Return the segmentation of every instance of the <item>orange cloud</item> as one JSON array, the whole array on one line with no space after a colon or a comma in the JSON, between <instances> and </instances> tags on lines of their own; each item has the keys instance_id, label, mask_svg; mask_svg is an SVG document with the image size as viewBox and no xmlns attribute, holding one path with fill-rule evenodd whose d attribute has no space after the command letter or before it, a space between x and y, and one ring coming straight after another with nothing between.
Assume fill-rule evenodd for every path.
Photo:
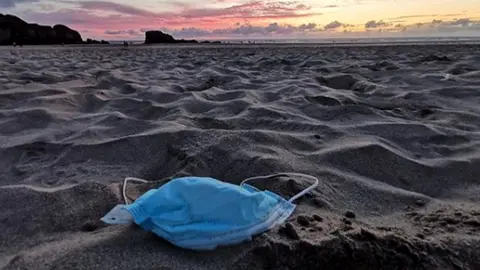
<instances>
[{"instance_id":1,"label":"orange cloud","mask_svg":"<svg viewBox=\"0 0 480 270\"><path fill-rule=\"evenodd\" d=\"M337 5L320 5L316 7L297 1L254 0L250 2L239 4L230 0L214 0L215 5L202 8L197 8L185 2L180 3L169 0L163 4L173 5L170 11L160 12L154 11L108 1L97 1L93 0L80 2L69 1L70 7L52 11L29 10L21 16L30 21L48 24L52 22L66 24L80 31L90 37L101 38L143 38L144 29L157 29L164 30L180 37L195 37L248 36L252 35L265 36L310 36L333 35L337 33L386 32L422 30L428 26L431 31L451 31L444 18L459 14L406 15L376 20L372 19L352 24L344 22L345 17L332 18L332 13L322 16L318 8L336 9ZM473 27L471 22L466 22L455 29L473 31L478 28ZM319 21L328 17L331 23L320 25ZM444 19L444 22L431 23L432 18ZM421 18L430 19L425 21ZM413 18L417 20L408 21Z\"/></svg>"}]
</instances>

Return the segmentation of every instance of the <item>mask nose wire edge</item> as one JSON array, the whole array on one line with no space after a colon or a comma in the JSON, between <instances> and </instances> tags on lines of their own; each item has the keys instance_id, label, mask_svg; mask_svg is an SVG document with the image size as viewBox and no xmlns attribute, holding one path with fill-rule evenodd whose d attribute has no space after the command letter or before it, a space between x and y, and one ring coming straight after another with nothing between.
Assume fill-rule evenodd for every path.
<instances>
[{"instance_id":1,"label":"mask nose wire edge","mask_svg":"<svg viewBox=\"0 0 480 270\"><path fill-rule=\"evenodd\" d=\"M242 185L251 180L264 179L272 178L282 176L297 176L307 178L313 180L314 183L309 187L305 189L288 200L288 202L292 202L309 192L318 186L319 182L318 178L311 175L304 174L302 173L286 172L282 172L282 173L273 174L264 176L259 176L248 178L242 181L240 185Z\"/></svg>"}]
</instances>

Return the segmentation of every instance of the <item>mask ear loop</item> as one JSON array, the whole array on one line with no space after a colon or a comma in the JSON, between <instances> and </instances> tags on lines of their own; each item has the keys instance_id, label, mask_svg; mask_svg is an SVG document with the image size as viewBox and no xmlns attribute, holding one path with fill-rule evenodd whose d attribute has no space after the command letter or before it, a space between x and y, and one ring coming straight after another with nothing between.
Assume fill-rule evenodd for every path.
<instances>
[{"instance_id":1,"label":"mask ear loop","mask_svg":"<svg viewBox=\"0 0 480 270\"><path fill-rule=\"evenodd\" d=\"M148 181L143 179L131 177L128 177L124 179L123 187L122 190L122 194L126 205L128 205L129 204L127 199L126 192L126 188L127 182L131 181L131 182L148 183Z\"/></svg>"},{"instance_id":2,"label":"mask ear loop","mask_svg":"<svg viewBox=\"0 0 480 270\"><path fill-rule=\"evenodd\" d=\"M260 176L248 178L242 181L240 185L241 186L247 182L250 181L260 179L267 179L282 176L295 176L302 177L310 179L315 182L311 185L311 186L305 189L288 200L288 202L292 202L299 198L303 196L307 193L311 191L318 186L319 182L318 178L315 177L310 175L299 173L276 173L278 174L274 174L265 176Z\"/></svg>"}]
</instances>

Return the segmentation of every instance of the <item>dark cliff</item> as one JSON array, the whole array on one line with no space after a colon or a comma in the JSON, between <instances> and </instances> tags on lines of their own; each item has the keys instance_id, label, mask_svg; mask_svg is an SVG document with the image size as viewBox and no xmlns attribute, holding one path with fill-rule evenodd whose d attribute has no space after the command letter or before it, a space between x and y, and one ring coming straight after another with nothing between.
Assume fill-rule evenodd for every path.
<instances>
[{"instance_id":1,"label":"dark cliff","mask_svg":"<svg viewBox=\"0 0 480 270\"><path fill-rule=\"evenodd\" d=\"M25 45L36 45L59 44L79 44L83 43L81 35L76 31L71 29L64 25L46 26L35 24L30 24L15 16L11 15L6 15L0 14L0 45L10 45L14 44Z\"/></svg>"},{"instance_id":2,"label":"dark cliff","mask_svg":"<svg viewBox=\"0 0 480 270\"><path fill-rule=\"evenodd\" d=\"M164 33L161 31L147 31L145 34L145 44L167 43L198 43L198 41L194 40L178 40L174 39L171 35Z\"/></svg>"}]
</instances>

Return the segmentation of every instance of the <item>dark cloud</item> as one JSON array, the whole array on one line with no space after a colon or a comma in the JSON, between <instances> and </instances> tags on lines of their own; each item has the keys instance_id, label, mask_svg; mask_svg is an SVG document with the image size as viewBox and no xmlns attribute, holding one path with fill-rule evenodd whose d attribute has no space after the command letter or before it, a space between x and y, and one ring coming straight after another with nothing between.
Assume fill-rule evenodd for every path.
<instances>
[{"instance_id":1,"label":"dark cloud","mask_svg":"<svg viewBox=\"0 0 480 270\"><path fill-rule=\"evenodd\" d=\"M315 13L309 13L301 12L310 10L310 7L305 5L294 5L294 2L270 2L255 1L247 3L219 9L215 8L193 9L185 10L181 16L187 18L194 18L217 17L230 18L234 19L243 18L243 19L250 18L274 19L285 18L290 18L307 17L321 14Z\"/></svg>"},{"instance_id":2,"label":"dark cloud","mask_svg":"<svg viewBox=\"0 0 480 270\"><path fill-rule=\"evenodd\" d=\"M25 3L31 3L41 1L39 0L0 0L0 7L3 8L11 8L15 6L16 4Z\"/></svg>"},{"instance_id":3,"label":"dark cloud","mask_svg":"<svg viewBox=\"0 0 480 270\"><path fill-rule=\"evenodd\" d=\"M29 9L23 12L21 17L27 21L46 24L54 22L68 25L80 31L89 29L96 32L98 36L104 35L106 30L115 32L115 29L139 29L150 27L157 29L164 27L171 29L182 29L187 26L186 31L181 31L182 34L190 35L192 31L188 26L194 26L198 29L212 29L219 25L225 25L239 28L243 22L274 21L292 18L305 18L317 13L309 12L310 7L293 1L264 2L260 0L238 5L233 5L223 8L207 8L203 9L190 6L180 10L150 11L131 5L119 4L107 1L99 1L90 0L79 2L71 0L62 0L72 6L52 11L45 11L38 9ZM258 33L269 33L277 35L288 33L299 33L317 31L316 24L309 23L298 26L271 25L268 30L264 27L245 27L233 30L233 32L239 34L251 32ZM108 11L108 14L97 12L98 11ZM205 34L198 31L194 34ZM122 31L121 35L126 35Z\"/></svg>"},{"instance_id":4,"label":"dark cloud","mask_svg":"<svg viewBox=\"0 0 480 270\"><path fill-rule=\"evenodd\" d=\"M314 31L316 29L317 25L316 23L310 23L306 24L303 24L298 27L300 31Z\"/></svg>"},{"instance_id":5,"label":"dark cloud","mask_svg":"<svg viewBox=\"0 0 480 270\"><path fill-rule=\"evenodd\" d=\"M303 4L299 4L301 5L297 5L296 8L298 10L307 10L311 9L311 7Z\"/></svg>"},{"instance_id":6,"label":"dark cloud","mask_svg":"<svg viewBox=\"0 0 480 270\"><path fill-rule=\"evenodd\" d=\"M105 31L105 34L108 35L126 35L135 36L139 36L143 34L143 32L131 29L132 30L109 30Z\"/></svg>"},{"instance_id":7,"label":"dark cloud","mask_svg":"<svg viewBox=\"0 0 480 270\"><path fill-rule=\"evenodd\" d=\"M450 21L450 25L459 26L467 26L472 23L473 23L471 19L467 18L461 18L463 19L458 19L451 22Z\"/></svg>"},{"instance_id":8,"label":"dark cloud","mask_svg":"<svg viewBox=\"0 0 480 270\"><path fill-rule=\"evenodd\" d=\"M73 3L79 6L80 8L89 10L93 10L114 11L120 13L137 16L147 16L149 17L156 16L156 13L137 8L132 6L121 4L105 1L95 1L75 2L71 1L70 3Z\"/></svg>"},{"instance_id":9,"label":"dark cloud","mask_svg":"<svg viewBox=\"0 0 480 270\"><path fill-rule=\"evenodd\" d=\"M344 24L338 21L334 21L324 26L324 29L327 30L336 29L342 27Z\"/></svg>"},{"instance_id":10,"label":"dark cloud","mask_svg":"<svg viewBox=\"0 0 480 270\"><path fill-rule=\"evenodd\" d=\"M412 15L400 16L387 19L389 20L393 20L404 19L415 18L432 17L439 16L436 14L431 14L429 15Z\"/></svg>"},{"instance_id":11,"label":"dark cloud","mask_svg":"<svg viewBox=\"0 0 480 270\"><path fill-rule=\"evenodd\" d=\"M433 20L430 22L421 23L417 23L405 26L401 31L413 34L419 34L426 35L430 34L451 35L471 35L478 36L480 33L480 21L469 18L460 18L462 19L447 20Z\"/></svg>"},{"instance_id":12,"label":"dark cloud","mask_svg":"<svg viewBox=\"0 0 480 270\"><path fill-rule=\"evenodd\" d=\"M165 28L156 29L170 34L178 38L201 38L213 36L271 36L294 35L300 35L306 33L323 31L317 27L317 24L313 23L304 24L297 26L286 24L285 26L278 23L272 23L267 26L256 26L247 24L239 25L233 28L228 28L209 30L193 27L174 29ZM129 35L142 37L145 32L152 29L143 28L138 30L109 30L105 31L105 34L110 35Z\"/></svg>"},{"instance_id":13,"label":"dark cloud","mask_svg":"<svg viewBox=\"0 0 480 270\"><path fill-rule=\"evenodd\" d=\"M111 38L128 36L142 38L148 27L154 30L161 30L171 34L177 38L211 38L246 36L268 37L283 36L289 36L294 37L307 36L311 37L320 36L322 31L327 35L344 30L355 35L361 35L364 30L358 31L359 25L351 25L335 20L321 27L314 23L307 23L300 25L295 25L276 23L289 18L307 17L313 15L311 8L296 1L275 1L253 0L244 4L238 4L232 0L221 0L227 5L231 3L230 7L216 8L197 8L192 5L186 5L181 9L172 9L158 12L140 8L140 6L117 4L112 2L88 0L83 2L71 0L62 0L73 5L52 11L41 10L39 3L35 4L35 9L26 9L20 16L27 21L46 24L57 23L65 24L82 32L89 30L94 37L103 37L107 35ZM364 28L372 34L380 29L384 32L398 33L402 31L415 34L420 33L470 33L477 35L480 25L476 19L458 17L453 20L448 20L443 17L444 21L435 20L419 24L408 24L399 20L393 21L373 20L365 23ZM7 2L13 3L39 1L43 0L0 0L0 5L5 6ZM268 25L263 25L266 21L275 22ZM220 25L225 25L220 29L212 30ZM98 11L111 11L106 14ZM421 15L412 15L407 17L412 17Z\"/></svg>"},{"instance_id":14,"label":"dark cloud","mask_svg":"<svg viewBox=\"0 0 480 270\"><path fill-rule=\"evenodd\" d=\"M31 22L31 21L44 24L59 23L65 24L73 27L84 26L91 28L95 28L95 26L103 22L110 22L110 18L102 18L98 16L90 14L88 11L80 10L73 10L66 9L53 12L41 12L30 10L23 13L22 19Z\"/></svg>"},{"instance_id":15,"label":"dark cloud","mask_svg":"<svg viewBox=\"0 0 480 270\"><path fill-rule=\"evenodd\" d=\"M275 32L281 29L280 25L277 23L273 23L271 24L265 28L266 31L270 33Z\"/></svg>"},{"instance_id":16,"label":"dark cloud","mask_svg":"<svg viewBox=\"0 0 480 270\"><path fill-rule=\"evenodd\" d=\"M457 19L450 21L442 21L441 23L437 23L435 28L439 30L438 31L444 32L448 32L467 31L471 33L476 33L476 35L478 35L480 30L480 20L476 20L469 18L460 18L462 19Z\"/></svg>"},{"instance_id":17,"label":"dark cloud","mask_svg":"<svg viewBox=\"0 0 480 270\"><path fill-rule=\"evenodd\" d=\"M378 21L372 20L365 23L365 28L369 29L374 28L389 26L390 24L385 22L382 20Z\"/></svg>"},{"instance_id":18,"label":"dark cloud","mask_svg":"<svg viewBox=\"0 0 480 270\"><path fill-rule=\"evenodd\" d=\"M307 32L311 32L320 31L315 23L303 24L299 26L294 26L289 24L283 25L276 23L272 23L265 27L249 25L249 24L239 26L235 28L219 29L211 31L213 35L244 35L242 36L250 35L265 35L269 36L276 35L301 34Z\"/></svg>"},{"instance_id":19,"label":"dark cloud","mask_svg":"<svg viewBox=\"0 0 480 270\"><path fill-rule=\"evenodd\" d=\"M120 30L107 30L106 29L105 34L110 35L119 35L124 33L124 31Z\"/></svg>"},{"instance_id":20,"label":"dark cloud","mask_svg":"<svg viewBox=\"0 0 480 270\"><path fill-rule=\"evenodd\" d=\"M299 36L306 33L318 33L330 30L334 30L344 27L344 33L352 33L356 32L349 29L352 25L342 23L338 21L334 21L324 26L322 30L314 23L305 24L297 26L287 24L283 25L278 23L273 23L266 26L258 26L247 24L237 24L236 27L212 30L208 30L197 28L191 28L173 29L163 28L161 30L182 38L197 38L215 36L233 37L236 36L266 36L270 37L275 36ZM409 25L401 24L392 24L381 21L373 21L367 22L370 31L373 27L376 33L381 33L385 32L410 33L421 33L418 31L425 31L425 33L434 33L431 31L439 31L447 33L458 31L459 27L466 30L471 30L475 31L480 30L480 21L465 18L448 21L437 21L426 23L417 23ZM432 24L435 27L432 29Z\"/></svg>"},{"instance_id":21,"label":"dark cloud","mask_svg":"<svg viewBox=\"0 0 480 270\"><path fill-rule=\"evenodd\" d=\"M436 17L440 16L445 17L459 16L463 14L428 14L416 15L412 15L400 16L387 19L390 20L403 19L418 18L427 18Z\"/></svg>"},{"instance_id":22,"label":"dark cloud","mask_svg":"<svg viewBox=\"0 0 480 270\"><path fill-rule=\"evenodd\" d=\"M192 37L204 37L208 36L212 34L212 32L207 30L202 29L193 27L187 27L189 28L184 28L176 30L163 29L164 31L169 32L173 32L173 35L176 36L185 38Z\"/></svg>"},{"instance_id":23,"label":"dark cloud","mask_svg":"<svg viewBox=\"0 0 480 270\"><path fill-rule=\"evenodd\" d=\"M214 17L218 17L234 19L243 18L258 18L269 19L306 17L321 14L315 13L304 13L312 8L304 4L299 4L295 1L286 1L266 2L258 0L242 4L234 5L224 8L195 8L185 5L181 13L167 12L152 12L129 5L115 3L107 1L89 1L79 2L69 1L69 3L76 4L79 8L87 10L95 10L112 11L128 15L154 18L159 19L166 19L177 18L192 19Z\"/></svg>"}]
</instances>

